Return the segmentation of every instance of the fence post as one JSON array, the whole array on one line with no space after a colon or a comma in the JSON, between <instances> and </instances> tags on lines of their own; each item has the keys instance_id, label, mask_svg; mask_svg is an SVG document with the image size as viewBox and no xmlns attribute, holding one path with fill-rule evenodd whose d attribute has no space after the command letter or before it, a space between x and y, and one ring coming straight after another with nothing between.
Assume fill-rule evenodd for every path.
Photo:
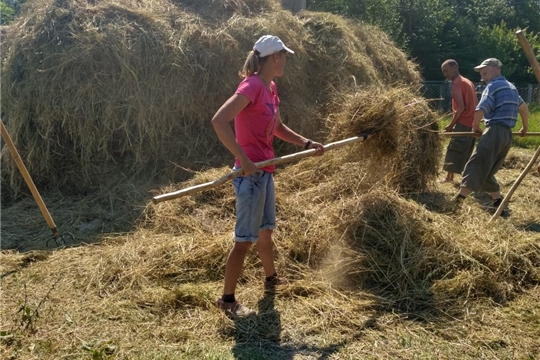
<instances>
[{"instance_id":1,"label":"fence post","mask_svg":"<svg viewBox=\"0 0 540 360\"><path fill-rule=\"evenodd\" d=\"M528 84L527 101L525 101L529 104L531 103L532 99L532 84Z\"/></svg>"},{"instance_id":2,"label":"fence post","mask_svg":"<svg viewBox=\"0 0 540 360\"><path fill-rule=\"evenodd\" d=\"M445 97L444 90L444 84L441 84L439 87L439 98L441 99L439 102L439 109L440 111L444 111L444 101Z\"/></svg>"},{"instance_id":3,"label":"fence post","mask_svg":"<svg viewBox=\"0 0 540 360\"><path fill-rule=\"evenodd\" d=\"M306 9L306 0L281 0L282 6L284 8L289 10L294 14Z\"/></svg>"}]
</instances>

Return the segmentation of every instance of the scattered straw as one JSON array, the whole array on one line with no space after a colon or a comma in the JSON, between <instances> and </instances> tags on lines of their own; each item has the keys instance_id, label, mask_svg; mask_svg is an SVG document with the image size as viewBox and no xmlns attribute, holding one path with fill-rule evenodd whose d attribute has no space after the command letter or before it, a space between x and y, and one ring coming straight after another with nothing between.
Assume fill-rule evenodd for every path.
<instances>
[{"instance_id":1,"label":"scattered straw","mask_svg":"<svg viewBox=\"0 0 540 360\"><path fill-rule=\"evenodd\" d=\"M414 90L419 73L380 31L332 15L306 12L295 17L280 9L277 1L58 1L29 1L27 14L8 30L2 80L2 106L9 128L29 168L40 184L69 187L66 192L100 190L74 199L56 191L45 197L54 215L60 213L59 226L85 224L96 217L104 222L99 244L22 254L12 251L1 252L2 294L0 347L5 358L107 358L129 359L180 358L295 358L299 356L334 358L459 358L535 358L538 354L537 335L540 270L538 223L540 176L528 176L522 185L531 191L513 197L513 217L488 226L489 214L482 208L482 196L468 198L461 210L450 212L447 204L456 189L433 184L442 153L434 115ZM255 38L267 32L281 36L297 53L289 62L287 75L279 83L285 122L304 134L322 140L345 138L373 128L382 130L364 142L276 169L278 227L274 234L277 268L292 282L277 292L263 292L261 265L254 250L248 254L237 291L238 298L259 312L254 319L231 320L212 305L222 291L225 260L233 241L234 197L230 183L197 195L155 205L140 200L147 196L214 179L230 171L231 158L209 129L209 117L236 87L235 73ZM31 202L20 201L2 209L2 242L8 235L13 246L40 247L28 239L39 220L30 216ZM513 182L526 155L515 152L500 173L502 187ZM149 185L148 178L165 178L174 172L190 181L160 187ZM3 184L17 184L15 169L3 155ZM3 185L2 198L16 201L16 190L6 196ZM397 79L408 85L388 84Z\"/></svg>"}]
</instances>

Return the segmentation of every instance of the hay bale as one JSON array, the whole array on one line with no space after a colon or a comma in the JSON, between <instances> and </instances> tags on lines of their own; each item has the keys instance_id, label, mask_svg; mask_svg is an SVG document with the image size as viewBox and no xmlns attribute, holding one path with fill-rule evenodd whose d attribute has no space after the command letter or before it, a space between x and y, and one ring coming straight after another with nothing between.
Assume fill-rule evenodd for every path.
<instances>
[{"instance_id":1,"label":"hay bale","mask_svg":"<svg viewBox=\"0 0 540 360\"><path fill-rule=\"evenodd\" d=\"M362 159L362 165L374 169L386 169L390 186L402 193L416 193L426 190L428 183L436 177L438 172L441 143L438 133L437 114L433 112L422 98L415 87L409 86L390 88L372 87L365 89L360 89L343 97L339 108L335 108L335 113L327 118L327 125L330 129L329 138L335 141L345 138L351 134L358 136L376 131L374 135L355 149L354 155L358 160Z\"/></svg>"},{"instance_id":2,"label":"hay bale","mask_svg":"<svg viewBox=\"0 0 540 360\"><path fill-rule=\"evenodd\" d=\"M248 18L257 16L262 12L282 11L279 1L273 0L252 0L248 1L240 0L222 0L218 1L214 0L173 0L172 2L189 12L195 13L211 23L220 27L220 23L228 20L234 16L239 16ZM219 18L218 22L214 21Z\"/></svg>"},{"instance_id":3,"label":"hay bale","mask_svg":"<svg viewBox=\"0 0 540 360\"><path fill-rule=\"evenodd\" d=\"M439 133L439 127L436 115L429 109L425 103L421 106L417 103L410 103L415 105L403 109L399 116L405 119L401 124L401 128L396 155L392 163L392 174L390 180L390 184L400 193L418 194L426 190L430 182L436 179L438 172L439 161L441 154L441 143Z\"/></svg>"},{"instance_id":4,"label":"hay bale","mask_svg":"<svg viewBox=\"0 0 540 360\"><path fill-rule=\"evenodd\" d=\"M236 74L243 62L245 54L259 36L270 32L279 36L297 52L289 63L285 77L279 80L283 120L300 133L323 140L325 132L324 123L331 96L351 86L352 79L363 85L418 82L419 76L415 68L381 31L334 15L304 12L297 17L282 9L277 0L241 1L237 0L207 1L154 0L150 1L120 0L87 1L79 0L37 0L28 3L26 12L6 32L2 68L2 108L8 128L35 182L41 189L61 187L64 193L86 193L106 184L109 179L105 174L116 172L126 177L167 178L185 179L191 175L178 169L230 163L231 155L224 151L210 125L211 116L234 90L239 81ZM2 179L6 189L1 196L21 188L22 180L9 156L2 156Z\"/></svg>"}]
</instances>

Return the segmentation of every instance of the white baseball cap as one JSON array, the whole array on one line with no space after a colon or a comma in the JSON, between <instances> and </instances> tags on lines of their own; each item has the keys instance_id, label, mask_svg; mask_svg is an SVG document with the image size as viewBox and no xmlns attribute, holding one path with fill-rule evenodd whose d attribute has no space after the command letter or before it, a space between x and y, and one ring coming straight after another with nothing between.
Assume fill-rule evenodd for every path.
<instances>
[{"instance_id":1,"label":"white baseball cap","mask_svg":"<svg viewBox=\"0 0 540 360\"><path fill-rule=\"evenodd\" d=\"M290 53L294 54L294 51L286 47L282 41L276 36L268 35L264 35L256 41L254 45L253 50L257 52L259 57L265 57L269 55L273 54L282 50L285 50Z\"/></svg>"}]
</instances>

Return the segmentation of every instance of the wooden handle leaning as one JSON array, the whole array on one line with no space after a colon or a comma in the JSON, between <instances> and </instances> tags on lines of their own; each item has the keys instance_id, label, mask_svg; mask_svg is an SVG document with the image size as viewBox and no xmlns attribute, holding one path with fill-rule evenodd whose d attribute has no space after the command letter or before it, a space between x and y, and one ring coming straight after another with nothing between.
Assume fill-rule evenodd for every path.
<instances>
[{"instance_id":1,"label":"wooden handle leaning","mask_svg":"<svg viewBox=\"0 0 540 360\"><path fill-rule=\"evenodd\" d=\"M441 132L440 135L445 136L453 137L456 136L479 136L482 134L471 132ZM540 136L540 132L530 132L526 133L525 137L530 136ZM522 134L519 132L514 132L511 134L520 136Z\"/></svg>"},{"instance_id":2,"label":"wooden handle leaning","mask_svg":"<svg viewBox=\"0 0 540 360\"><path fill-rule=\"evenodd\" d=\"M519 29L516 33L516 35L521 45L530 64L536 77L538 82L540 83L540 66L535 56L531 47L527 40L523 31Z\"/></svg>"},{"instance_id":3,"label":"wooden handle leaning","mask_svg":"<svg viewBox=\"0 0 540 360\"><path fill-rule=\"evenodd\" d=\"M60 235L52 218L32 179L17 150L9 134L6 129L2 120L0 119L1 136L4 140L22 175L46 221L53 234L54 238L58 238Z\"/></svg>"},{"instance_id":4,"label":"wooden handle leaning","mask_svg":"<svg viewBox=\"0 0 540 360\"><path fill-rule=\"evenodd\" d=\"M177 191L156 196L152 198L154 204L203 191L217 186L242 175L242 169L238 169L214 181L201 184ZM314 155L317 149L310 149L304 151L279 157L256 163L255 164L258 169L273 165L276 165L290 162ZM327 151L345 146L346 145L365 140L370 135L364 135L362 136L354 137L327 144L323 148Z\"/></svg>"},{"instance_id":5,"label":"wooden handle leaning","mask_svg":"<svg viewBox=\"0 0 540 360\"><path fill-rule=\"evenodd\" d=\"M490 218L489 223L493 221L500 215L512 196L517 187L518 187L525 176L533 166L540 155L540 146L526 167L514 183L509 191L497 209L494 215Z\"/></svg>"}]
</instances>

